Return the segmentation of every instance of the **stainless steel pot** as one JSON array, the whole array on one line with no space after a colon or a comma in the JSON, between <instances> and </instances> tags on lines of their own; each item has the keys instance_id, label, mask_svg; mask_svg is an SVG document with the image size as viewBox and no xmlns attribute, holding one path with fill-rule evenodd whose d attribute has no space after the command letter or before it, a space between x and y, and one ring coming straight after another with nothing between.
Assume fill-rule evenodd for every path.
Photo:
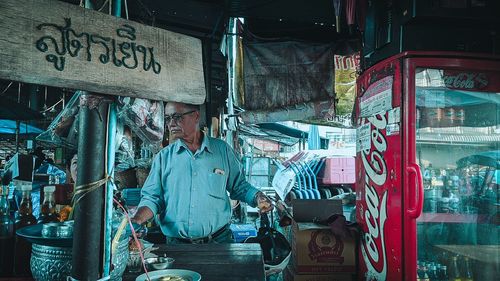
<instances>
[{"instance_id":1,"label":"stainless steel pot","mask_svg":"<svg viewBox=\"0 0 500 281\"><path fill-rule=\"evenodd\" d=\"M30 265L33 278L38 281L66 281L66 277L70 276L72 267L72 248L48 246L36 244L32 244L32 253ZM129 255L128 246L128 239L122 239L119 243L116 249L116 253L112 256L112 261L114 268L109 279L115 281L120 281L125 270Z\"/></svg>"}]
</instances>

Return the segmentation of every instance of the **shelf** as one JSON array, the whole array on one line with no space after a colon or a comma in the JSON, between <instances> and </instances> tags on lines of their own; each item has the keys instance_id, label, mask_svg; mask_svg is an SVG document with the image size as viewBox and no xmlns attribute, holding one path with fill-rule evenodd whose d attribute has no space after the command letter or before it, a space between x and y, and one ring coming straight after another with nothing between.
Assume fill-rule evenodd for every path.
<instances>
[{"instance_id":1,"label":"shelf","mask_svg":"<svg viewBox=\"0 0 500 281\"><path fill-rule=\"evenodd\" d=\"M417 219L417 223L474 223L478 224L483 223L487 223L487 215L469 214L461 214L439 213L422 213L422 215Z\"/></svg>"},{"instance_id":2,"label":"shelf","mask_svg":"<svg viewBox=\"0 0 500 281\"><path fill-rule=\"evenodd\" d=\"M478 261L486 263L499 264L500 262L500 254L499 256L500 249L500 245L436 245L437 248L443 249L454 254L465 256Z\"/></svg>"}]
</instances>

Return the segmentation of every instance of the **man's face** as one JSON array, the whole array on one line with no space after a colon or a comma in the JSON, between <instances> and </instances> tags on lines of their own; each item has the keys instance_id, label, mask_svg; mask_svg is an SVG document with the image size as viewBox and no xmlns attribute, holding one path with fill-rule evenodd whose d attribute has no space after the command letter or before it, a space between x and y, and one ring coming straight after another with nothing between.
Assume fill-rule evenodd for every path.
<instances>
[{"instance_id":1,"label":"man's face","mask_svg":"<svg viewBox=\"0 0 500 281\"><path fill-rule=\"evenodd\" d=\"M70 172L72 180L76 183L77 175L77 165L78 157L76 153L71 160L70 168Z\"/></svg>"},{"instance_id":2,"label":"man's face","mask_svg":"<svg viewBox=\"0 0 500 281\"><path fill-rule=\"evenodd\" d=\"M195 134L198 129L199 116L199 112L192 109L181 103L170 102L165 105L165 122L172 137L177 138L183 139L187 139Z\"/></svg>"}]
</instances>

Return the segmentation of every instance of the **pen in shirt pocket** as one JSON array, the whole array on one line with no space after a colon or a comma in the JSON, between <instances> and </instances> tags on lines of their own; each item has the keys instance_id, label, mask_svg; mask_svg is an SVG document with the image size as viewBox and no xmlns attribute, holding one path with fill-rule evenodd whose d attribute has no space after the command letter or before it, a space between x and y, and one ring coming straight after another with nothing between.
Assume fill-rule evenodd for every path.
<instances>
[{"instance_id":1,"label":"pen in shirt pocket","mask_svg":"<svg viewBox=\"0 0 500 281\"><path fill-rule=\"evenodd\" d=\"M215 168L213 172L215 174L221 175L225 175L225 171L224 170L219 168Z\"/></svg>"}]
</instances>

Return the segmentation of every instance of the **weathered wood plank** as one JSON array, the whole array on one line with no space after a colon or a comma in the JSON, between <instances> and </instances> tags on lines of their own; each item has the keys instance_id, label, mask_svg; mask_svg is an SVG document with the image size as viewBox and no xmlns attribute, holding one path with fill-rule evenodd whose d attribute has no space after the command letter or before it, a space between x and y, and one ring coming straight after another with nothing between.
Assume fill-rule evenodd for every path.
<instances>
[{"instance_id":1,"label":"weathered wood plank","mask_svg":"<svg viewBox=\"0 0 500 281\"><path fill-rule=\"evenodd\" d=\"M126 20L77 6L53 0L0 0L0 78L5 79L52 86L78 89L107 94L139 97L167 101L179 101L201 105L205 99L205 88L203 72L202 47L199 39Z\"/></svg>"},{"instance_id":2,"label":"weathered wood plank","mask_svg":"<svg viewBox=\"0 0 500 281\"><path fill-rule=\"evenodd\" d=\"M180 269L188 269L200 273L203 281L261 281L265 280L265 276L262 252L260 248L259 244L242 244L235 243L231 244L184 244L170 245L160 244L154 246L160 248L152 252L160 256L166 255L175 259L173 268ZM123 276L123 281L134 281L138 274L125 272Z\"/></svg>"}]
</instances>

